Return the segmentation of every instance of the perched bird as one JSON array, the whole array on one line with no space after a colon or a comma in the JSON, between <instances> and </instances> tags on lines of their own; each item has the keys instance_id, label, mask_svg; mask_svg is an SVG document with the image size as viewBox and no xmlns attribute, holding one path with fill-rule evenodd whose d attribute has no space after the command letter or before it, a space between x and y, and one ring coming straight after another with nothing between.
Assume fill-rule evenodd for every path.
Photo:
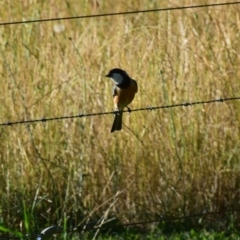
<instances>
[{"instance_id":1,"label":"perched bird","mask_svg":"<svg viewBox=\"0 0 240 240\"><path fill-rule=\"evenodd\" d=\"M115 85L113 91L113 97L114 105L116 112L114 119L114 121L112 127L111 132L118 131L122 130L122 120L123 112L122 112L125 107L127 107L130 113L130 108L128 108L128 104L130 104L134 98L136 92L137 94L138 90L138 86L136 81L130 78L128 74L124 70L117 68L113 68L115 69L110 70L106 77L108 77L113 81Z\"/></svg>"}]
</instances>

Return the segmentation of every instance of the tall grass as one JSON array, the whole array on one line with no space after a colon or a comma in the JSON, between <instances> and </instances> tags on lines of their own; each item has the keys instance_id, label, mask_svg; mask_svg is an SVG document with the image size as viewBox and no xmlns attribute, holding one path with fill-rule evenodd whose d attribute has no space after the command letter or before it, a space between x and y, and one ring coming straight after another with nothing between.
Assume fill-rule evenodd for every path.
<instances>
[{"instance_id":1,"label":"tall grass","mask_svg":"<svg viewBox=\"0 0 240 240\"><path fill-rule=\"evenodd\" d=\"M0 173L1 225L20 230L26 213L32 229L55 223L76 225L85 220L102 218L103 222L114 216L123 223L155 218L157 216L179 216L210 211L217 211L239 207L239 136L240 104L236 101L230 102L144 112L138 112L124 115L124 126L121 132L110 134L113 117L109 115L25 125L18 125L0 128ZM239 59L240 39L239 5L194 9L182 11L171 11L108 17L1 26L0 31L1 52L0 63L1 75L0 118L1 122L104 111L111 111L113 107L111 92L112 84L104 75L112 68L119 67L125 69L138 82L139 91L130 107L134 108L179 103L225 97L239 96L240 84ZM209 3L212 1L140 1L101 2L95 1L27 1L23 3L13 0L0 5L0 22L84 15L102 13Z\"/></svg>"}]
</instances>

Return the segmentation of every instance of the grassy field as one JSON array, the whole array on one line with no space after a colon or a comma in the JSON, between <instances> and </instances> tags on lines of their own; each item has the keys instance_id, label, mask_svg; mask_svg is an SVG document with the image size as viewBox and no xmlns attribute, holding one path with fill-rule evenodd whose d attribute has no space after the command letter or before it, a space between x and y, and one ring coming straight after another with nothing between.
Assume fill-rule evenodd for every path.
<instances>
[{"instance_id":1,"label":"grassy field","mask_svg":"<svg viewBox=\"0 0 240 240\"><path fill-rule=\"evenodd\" d=\"M240 101L226 102L124 114L124 124L122 132L110 133L113 116L109 115L0 127L0 225L22 232L35 232L52 224L75 226L87 221L99 220L102 224L114 218L121 223L151 220L161 217L174 217L240 208L239 198L240 190ZM240 5L225 6L103 17L0 26L0 59L1 87L0 122L36 119L109 111L113 109L111 80L104 77L112 67L124 68L138 83L139 91L130 107L135 108L164 105L240 96L240 56ZM30 20L126 11L204 4L214 2L209 0L117 1L74 1L20 1L13 0L0 2L0 22ZM187 220L190 228L199 227L224 231L230 225L239 226L239 214L231 212ZM145 230L156 226L152 224L139 227Z\"/></svg>"}]
</instances>

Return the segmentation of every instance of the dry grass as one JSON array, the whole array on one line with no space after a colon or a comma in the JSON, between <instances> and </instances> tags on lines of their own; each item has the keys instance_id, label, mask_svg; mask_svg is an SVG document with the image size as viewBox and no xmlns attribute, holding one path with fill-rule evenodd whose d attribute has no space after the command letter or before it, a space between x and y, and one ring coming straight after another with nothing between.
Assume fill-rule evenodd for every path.
<instances>
[{"instance_id":1,"label":"dry grass","mask_svg":"<svg viewBox=\"0 0 240 240\"><path fill-rule=\"evenodd\" d=\"M93 219L99 217L107 218L114 216L125 222L148 219L157 216L179 215L234 208L239 208L239 163L240 149L239 145L240 107L239 101L147 112L139 112L124 116L124 131L117 133L109 134L113 118L111 115L87 118L1 128L0 155L1 169L0 173L1 225L18 228L23 218L23 208L24 204L32 226L50 223L60 223L65 216L71 224L77 224L89 216ZM135 108L235 96L239 96L240 82L239 64L240 34L239 5L234 6L198 9L99 18L5 26L0 27L1 58L1 93L0 118L1 122L104 111L111 111L113 107L111 93L112 83L103 76L113 67L124 68L139 83L139 92L131 106ZM24 5L18 1L12 0L0 5L0 22L21 20L82 15L140 9L167 7L206 3L212 1L161 1L161 5L155 1L121 1L117 4L104 2L99 5L94 1L49 1L25 1Z\"/></svg>"}]
</instances>

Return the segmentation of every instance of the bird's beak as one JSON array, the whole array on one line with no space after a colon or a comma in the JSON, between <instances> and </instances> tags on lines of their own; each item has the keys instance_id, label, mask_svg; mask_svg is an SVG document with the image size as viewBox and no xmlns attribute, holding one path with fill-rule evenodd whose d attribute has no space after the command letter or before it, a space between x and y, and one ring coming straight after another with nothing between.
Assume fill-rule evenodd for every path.
<instances>
[{"instance_id":1,"label":"bird's beak","mask_svg":"<svg viewBox=\"0 0 240 240\"><path fill-rule=\"evenodd\" d=\"M104 77L110 77L110 74L108 74Z\"/></svg>"}]
</instances>

